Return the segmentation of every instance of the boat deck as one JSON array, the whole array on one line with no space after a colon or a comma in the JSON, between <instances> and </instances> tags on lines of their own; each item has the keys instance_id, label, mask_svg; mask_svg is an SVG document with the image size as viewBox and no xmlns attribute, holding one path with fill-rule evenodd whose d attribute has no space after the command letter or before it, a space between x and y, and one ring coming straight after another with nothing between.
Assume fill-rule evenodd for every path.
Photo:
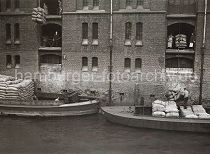
<instances>
[{"instance_id":1,"label":"boat deck","mask_svg":"<svg viewBox=\"0 0 210 154\"><path fill-rule=\"evenodd\" d=\"M171 130L182 131L201 132L210 132L210 120L204 119L194 119L174 118L162 118L144 115L140 115L136 116L133 113L129 112L129 108L126 106L115 106L111 107L102 107L102 113L107 119L108 120L112 122L124 125L135 127L149 128L156 129Z\"/></svg>"}]
</instances>

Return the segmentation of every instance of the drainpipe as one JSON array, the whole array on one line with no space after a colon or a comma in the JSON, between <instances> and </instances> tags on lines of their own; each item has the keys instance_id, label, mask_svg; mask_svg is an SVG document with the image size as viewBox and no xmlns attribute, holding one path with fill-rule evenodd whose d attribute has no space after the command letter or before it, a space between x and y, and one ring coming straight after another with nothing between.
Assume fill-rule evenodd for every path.
<instances>
[{"instance_id":1,"label":"drainpipe","mask_svg":"<svg viewBox=\"0 0 210 154\"><path fill-rule=\"evenodd\" d=\"M111 5L110 3L111 8L109 9L111 9L110 12L110 38L109 36L110 42L109 41L110 45L109 43L110 46L110 59L109 74L109 105L113 104L112 103L112 66L113 68L112 63L112 59L113 43L113 0L110 1Z\"/></svg>"},{"instance_id":2,"label":"drainpipe","mask_svg":"<svg viewBox=\"0 0 210 154\"><path fill-rule=\"evenodd\" d=\"M205 0L205 6L204 19L203 34L203 38L201 50L201 66L200 71L201 69L200 76L200 88L199 101L200 106L202 103L203 87L203 83L204 69L204 58L205 52L206 36L206 31L207 21L206 23L207 19L207 0Z\"/></svg>"}]
</instances>

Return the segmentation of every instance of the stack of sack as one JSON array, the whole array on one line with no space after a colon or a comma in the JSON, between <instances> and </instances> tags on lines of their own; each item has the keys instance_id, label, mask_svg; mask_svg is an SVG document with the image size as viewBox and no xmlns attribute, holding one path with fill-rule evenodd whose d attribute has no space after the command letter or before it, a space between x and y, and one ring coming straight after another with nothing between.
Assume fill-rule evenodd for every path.
<instances>
[{"instance_id":1,"label":"stack of sack","mask_svg":"<svg viewBox=\"0 0 210 154\"><path fill-rule=\"evenodd\" d=\"M33 8L32 17L32 21L33 21L39 24L43 24L46 23L46 14L47 14L46 10L40 7L36 8Z\"/></svg>"},{"instance_id":2,"label":"stack of sack","mask_svg":"<svg viewBox=\"0 0 210 154\"><path fill-rule=\"evenodd\" d=\"M6 86L7 86L5 82L0 82L0 99L4 99L6 94Z\"/></svg>"},{"instance_id":3,"label":"stack of sack","mask_svg":"<svg viewBox=\"0 0 210 154\"><path fill-rule=\"evenodd\" d=\"M5 100L19 100L23 101L32 100L32 99L34 95L34 84L32 80L20 80L22 79L15 80L15 78L9 76L1 75L0 76L0 99Z\"/></svg>"},{"instance_id":4,"label":"stack of sack","mask_svg":"<svg viewBox=\"0 0 210 154\"><path fill-rule=\"evenodd\" d=\"M14 78L13 77L4 75L0 75L0 99L6 99L8 96L7 92L9 92L10 92L10 89L7 91L7 82L9 81L13 81L16 79Z\"/></svg>"},{"instance_id":5,"label":"stack of sack","mask_svg":"<svg viewBox=\"0 0 210 154\"><path fill-rule=\"evenodd\" d=\"M193 104L192 109L194 113L194 114L198 116L198 118L203 119L210 119L210 115L207 113L206 112L206 111L203 107L202 105L194 105Z\"/></svg>"},{"instance_id":6,"label":"stack of sack","mask_svg":"<svg viewBox=\"0 0 210 154\"><path fill-rule=\"evenodd\" d=\"M156 117L165 117L166 116L165 111L165 107L166 103L162 101L158 100L157 100L153 102L152 105L152 115Z\"/></svg>"},{"instance_id":7,"label":"stack of sack","mask_svg":"<svg viewBox=\"0 0 210 154\"><path fill-rule=\"evenodd\" d=\"M172 101L168 101L167 103L166 101L166 110L165 108L166 117L174 117L178 118L179 116L179 111L177 107L176 102Z\"/></svg>"},{"instance_id":8,"label":"stack of sack","mask_svg":"<svg viewBox=\"0 0 210 154\"><path fill-rule=\"evenodd\" d=\"M18 100L24 101L29 100L31 100L33 98L34 94L34 84L32 80L23 80L23 81L17 84L11 85L10 88L12 88L17 89L18 93Z\"/></svg>"},{"instance_id":9,"label":"stack of sack","mask_svg":"<svg viewBox=\"0 0 210 154\"><path fill-rule=\"evenodd\" d=\"M185 118L189 118L196 119L199 117L196 115L195 115L191 107L192 106L187 106L186 110L183 106L180 106L180 111L181 115Z\"/></svg>"}]
</instances>

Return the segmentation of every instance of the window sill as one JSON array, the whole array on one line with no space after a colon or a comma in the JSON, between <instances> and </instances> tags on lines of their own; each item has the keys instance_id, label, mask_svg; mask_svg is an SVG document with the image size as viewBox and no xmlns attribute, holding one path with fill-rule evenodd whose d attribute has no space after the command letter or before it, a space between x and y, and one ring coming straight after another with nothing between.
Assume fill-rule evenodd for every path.
<instances>
[{"instance_id":1,"label":"window sill","mask_svg":"<svg viewBox=\"0 0 210 154\"><path fill-rule=\"evenodd\" d=\"M135 72L136 73L140 74L142 72L141 69L136 69Z\"/></svg>"},{"instance_id":2,"label":"window sill","mask_svg":"<svg viewBox=\"0 0 210 154\"><path fill-rule=\"evenodd\" d=\"M90 7L86 6L84 7L83 8L84 12L85 11L89 10L89 8Z\"/></svg>"},{"instance_id":3,"label":"window sill","mask_svg":"<svg viewBox=\"0 0 210 154\"><path fill-rule=\"evenodd\" d=\"M126 68L124 71L124 72L129 73L131 72L130 68Z\"/></svg>"},{"instance_id":4,"label":"window sill","mask_svg":"<svg viewBox=\"0 0 210 154\"><path fill-rule=\"evenodd\" d=\"M93 67L92 70L92 72L98 72L98 67Z\"/></svg>"},{"instance_id":5,"label":"window sill","mask_svg":"<svg viewBox=\"0 0 210 154\"><path fill-rule=\"evenodd\" d=\"M11 45L12 44L11 40L7 40L6 43L6 45Z\"/></svg>"},{"instance_id":6,"label":"window sill","mask_svg":"<svg viewBox=\"0 0 210 154\"><path fill-rule=\"evenodd\" d=\"M143 9L143 5L138 5L137 8L138 10L142 10Z\"/></svg>"},{"instance_id":7,"label":"window sill","mask_svg":"<svg viewBox=\"0 0 210 154\"><path fill-rule=\"evenodd\" d=\"M20 67L20 65L18 63L15 67L15 69L19 69Z\"/></svg>"},{"instance_id":8,"label":"window sill","mask_svg":"<svg viewBox=\"0 0 210 154\"><path fill-rule=\"evenodd\" d=\"M94 11L98 11L99 10L99 6L94 6L93 9Z\"/></svg>"},{"instance_id":9,"label":"window sill","mask_svg":"<svg viewBox=\"0 0 210 154\"><path fill-rule=\"evenodd\" d=\"M135 46L141 46L139 47L143 46L143 44L141 40L137 40Z\"/></svg>"},{"instance_id":10,"label":"window sill","mask_svg":"<svg viewBox=\"0 0 210 154\"><path fill-rule=\"evenodd\" d=\"M18 40L17 40L13 43L16 45L20 45L20 41Z\"/></svg>"},{"instance_id":11,"label":"window sill","mask_svg":"<svg viewBox=\"0 0 210 154\"><path fill-rule=\"evenodd\" d=\"M131 10L132 8L132 6L126 6L126 10Z\"/></svg>"},{"instance_id":12,"label":"window sill","mask_svg":"<svg viewBox=\"0 0 210 154\"><path fill-rule=\"evenodd\" d=\"M88 39L83 39L82 44L83 46L87 46L88 44Z\"/></svg>"},{"instance_id":13,"label":"window sill","mask_svg":"<svg viewBox=\"0 0 210 154\"><path fill-rule=\"evenodd\" d=\"M16 7L15 12L20 12L20 10L21 9L17 8Z\"/></svg>"},{"instance_id":14,"label":"window sill","mask_svg":"<svg viewBox=\"0 0 210 154\"><path fill-rule=\"evenodd\" d=\"M125 40L125 44L123 45L127 46L131 46L131 40Z\"/></svg>"},{"instance_id":15,"label":"window sill","mask_svg":"<svg viewBox=\"0 0 210 154\"><path fill-rule=\"evenodd\" d=\"M92 43L92 45L97 46L98 46L99 42L98 43L98 39L94 39Z\"/></svg>"},{"instance_id":16,"label":"window sill","mask_svg":"<svg viewBox=\"0 0 210 154\"><path fill-rule=\"evenodd\" d=\"M10 64L9 64L5 67L8 69L12 69L12 65Z\"/></svg>"},{"instance_id":17,"label":"window sill","mask_svg":"<svg viewBox=\"0 0 210 154\"><path fill-rule=\"evenodd\" d=\"M88 72L88 68L89 67L86 66L82 67L82 72Z\"/></svg>"}]
</instances>

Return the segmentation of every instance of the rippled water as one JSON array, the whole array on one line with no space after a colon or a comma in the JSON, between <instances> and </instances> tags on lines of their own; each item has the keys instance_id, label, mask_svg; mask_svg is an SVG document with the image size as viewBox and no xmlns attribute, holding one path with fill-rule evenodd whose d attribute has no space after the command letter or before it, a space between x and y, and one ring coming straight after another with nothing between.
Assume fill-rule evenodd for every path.
<instances>
[{"instance_id":1,"label":"rippled water","mask_svg":"<svg viewBox=\"0 0 210 154\"><path fill-rule=\"evenodd\" d=\"M30 118L8 117L0 117L0 153L4 154L8 153L23 154L28 154L33 153L38 154L42 153L47 154L64 154L68 153L73 154L177 154L210 154L210 134L187 133L179 132L144 129L131 128L107 122L101 115L94 115L92 116L73 117L53 118Z\"/></svg>"}]
</instances>

